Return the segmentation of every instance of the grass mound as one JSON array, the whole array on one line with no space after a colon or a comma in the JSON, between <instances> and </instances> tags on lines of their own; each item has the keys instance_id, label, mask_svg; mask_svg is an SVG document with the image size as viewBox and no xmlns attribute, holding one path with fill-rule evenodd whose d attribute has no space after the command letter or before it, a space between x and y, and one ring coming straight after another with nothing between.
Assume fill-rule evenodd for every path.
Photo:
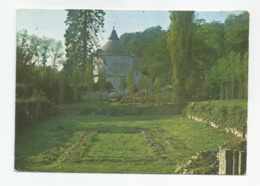
<instances>
[{"instance_id":1,"label":"grass mound","mask_svg":"<svg viewBox=\"0 0 260 186\"><path fill-rule=\"evenodd\" d=\"M247 120L247 102L244 100L219 100L215 101L210 101L196 102L193 107L194 108L188 107L187 110L187 114L197 116L203 118L203 120L213 122L217 124L222 128L229 127L238 129L240 131L246 132Z\"/></svg>"}]
</instances>

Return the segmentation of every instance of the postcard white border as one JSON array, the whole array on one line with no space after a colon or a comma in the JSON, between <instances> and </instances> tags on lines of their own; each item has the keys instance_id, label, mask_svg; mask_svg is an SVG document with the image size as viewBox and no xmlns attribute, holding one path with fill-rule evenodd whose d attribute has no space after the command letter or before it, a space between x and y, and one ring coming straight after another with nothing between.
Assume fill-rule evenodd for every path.
<instances>
[{"instance_id":1,"label":"postcard white border","mask_svg":"<svg viewBox=\"0 0 260 186\"><path fill-rule=\"evenodd\" d=\"M260 4L257 0L191 0L94 0L63 0L6 0L0 2L0 86L0 168L0 185L7 186L32 186L55 186L72 186L70 185L105 186L109 185L118 186L150 186L157 185L166 186L170 185L207 186L233 185L235 186L256 185L260 184L259 168L260 156L259 140L260 132L259 128L260 124L259 114L260 94L259 72L260 62L259 58L260 52L259 40L260 34L259 20L260 16L259 10ZM237 10L247 10L250 14L250 35L249 84L248 147L248 163L246 176L216 176L194 175L156 175L124 174L89 174L49 173L20 173L14 171L14 117L15 93L15 45L16 17L15 13L17 8L57 9L72 8L97 8L111 10L132 10L136 9L143 10L188 10L211 11L219 11L224 10L228 11Z\"/></svg>"}]
</instances>

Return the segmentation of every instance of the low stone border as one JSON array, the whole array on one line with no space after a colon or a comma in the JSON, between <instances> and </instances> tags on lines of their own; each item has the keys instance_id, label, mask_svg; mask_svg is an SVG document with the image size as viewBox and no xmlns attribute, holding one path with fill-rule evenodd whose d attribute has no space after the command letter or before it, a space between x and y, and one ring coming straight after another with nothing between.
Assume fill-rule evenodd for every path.
<instances>
[{"instance_id":1,"label":"low stone border","mask_svg":"<svg viewBox=\"0 0 260 186\"><path fill-rule=\"evenodd\" d=\"M192 119L198 122L205 123L209 123L211 127L215 128L216 129L220 129L221 127L217 124L211 121L207 121L203 120L204 119L200 117L187 114L187 117L190 119ZM225 133L230 133L242 139L243 139L243 136L246 140L247 138L247 134L246 132L245 137L243 133L243 132L238 130L235 128L233 128L227 127L222 129L225 131L227 132Z\"/></svg>"}]
</instances>

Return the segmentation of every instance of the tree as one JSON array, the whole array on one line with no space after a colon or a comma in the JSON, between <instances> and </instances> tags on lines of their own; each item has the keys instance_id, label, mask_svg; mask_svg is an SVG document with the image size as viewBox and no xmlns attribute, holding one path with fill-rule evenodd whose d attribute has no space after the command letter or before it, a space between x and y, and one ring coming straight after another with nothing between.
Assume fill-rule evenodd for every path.
<instances>
[{"instance_id":1,"label":"tree","mask_svg":"<svg viewBox=\"0 0 260 186\"><path fill-rule=\"evenodd\" d=\"M92 65L88 65L87 69L86 69L84 78L85 78L83 86L89 91L93 91L94 82L94 78L93 69Z\"/></svg>"},{"instance_id":2,"label":"tree","mask_svg":"<svg viewBox=\"0 0 260 186\"><path fill-rule=\"evenodd\" d=\"M224 24L225 30L225 42L227 53L233 51L242 55L248 51L248 45L249 25L249 17L247 12L244 12L244 13L237 15L232 14L227 17Z\"/></svg>"},{"instance_id":3,"label":"tree","mask_svg":"<svg viewBox=\"0 0 260 186\"><path fill-rule=\"evenodd\" d=\"M27 99L31 98L35 99L42 98L48 99L49 101L56 102L58 95L59 90L58 87L58 72L54 69L49 66L43 66L45 65L49 55L49 42L43 43L41 41L42 39L50 41L52 39L45 37L41 37L34 35L29 35L26 30L22 30L17 32L17 69L16 67L17 73L17 81L16 79L17 87L17 98ZM45 61L45 63L41 62Z\"/></svg>"},{"instance_id":4,"label":"tree","mask_svg":"<svg viewBox=\"0 0 260 186\"><path fill-rule=\"evenodd\" d=\"M106 71L103 69L99 69L98 80L98 86L100 94L100 99L102 102L103 98L103 92L105 88L106 82Z\"/></svg>"},{"instance_id":5,"label":"tree","mask_svg":"<svg viewBox=\"0 0 260 186\"><path fill-rule=\"evenodd\" d=\"M58 63L62 63L64 55L63 49L63 45L61 41L57 41L54 39L45 36L41 37L36 35L29 35L26 30L22 30L17 32L17 45L21 46L22 42L23 44L23 48L27 48L30 52L32 56L30 62L30 63L34 64L38 66L52 66L53 69L56 69Z\"/></svg>"},{"instance_id":6,"label":"tree","mask_svg":"<svg viewBox=\"0 0 260 186\"><path fill-rule=\"evenodd\" d=\"M124 97L125 95L125 90L127 87L126 80L123 78L121 78L120 86L119 87L121 91L124 91Z\"/></svg>"},{"instance_id":7,"label":"tree","mask_svg":"<svg viewBox=\"0 0 260 186\"><path fill-rule=\"evenodd\" d=\"M138 81L138 90L142 92L146 89L146 83L147 85L146 80L146 79L144 75L142 74Z\"/></svg>"},{"instance_id":8,"label":"tree","mask_svg":"<svg viewBox=\"0 0 260 186\"><path fill-rule=\"evenodd\" d=\"M144 99L145 93L147 82L147 81L144 75L142 74L140 78L139 77L138 85L138 89L140 93L141 91L141 96L142 102L146 101Z\"/></svg>"},{"instance_id":9,"label":"tree","mask_svg":"<svg viewBox=\"0 0 260 186\"><path fill-rule=\"evenodd\" d=\"M160 93L161 83L159 78L157 77L154 82L154 86L155 100L157 104L160 104Z\"/></svg>"},{"instance_id":10,"label":"tree","mask_svg":"<svg viewBox=\"0 0 260 186\"><path fill-rule=\"evenodd\" d=\"M192 89L189 97L193 98L194 101L198 100L213 99L219 99L219 92L218 87L211 83L211 75L212 77L211 70L212 66L216 65L219 58L225 56L225 41L224 34L225 36L224 24L219 22L214 21L210 23L206 23L205 20L196 20L195 34L193 40L193 57L192 76L189 82L188 86Z\"/></svg>"},{"instance_id":11,"label":"tree","mask_svg":"<svg viewBox=\"0 0 260 186\"><path fill-rule=\"evenodd\" d=\"M214 66L211 71L211 79L210 79L214 85L219 87L219 98L222 99L246 99L247 97L247 69L248 57L246 52L244 56L239 55L241 54L233 51L219 59L217 65Z\"/></svg>"},{"instance_id":12,"label":"tree","mask_svg":"<svg viewBox=\"0 0 260 186\"><path fill-rule=\"evenodd\" d=\"M67 10L67 17L65 23L67 27L65 35L65 39L67 63L66 68L72 69L70 71L74 68L79 68L83 74L82 79L84 81L84 73L88 65L93 65L93 59L96 54L95 51L99 48L98 39L98 34L101 32L104 25L104 18L105 12L101 10Z\"/></svg>"},{"instance_id":13,"label":"tree","mask_svg":"<svg viewBox=\"0 0 260 186\"><path fill-rule=\"evenodd\" d=\"M35 78L34 83L35 81L35 90L36 88L38 92L42 91L43 94L48 100L54 102L52 103L57 103L59 99L58 98L59 91L58 78L59 74L58 71L57 71L50 66L40 66L35 69L35 74L36 72L37 76L33 78Z\"/></svg>"},{"instance_id":14,"label":"tree","mask_svg":"<svg viewBox=\"0 0 260 186\"><path fill-rule=\"evenodd\" d=\"M241 70L242 68L241 73L242 75L243 73L242 77L240 74L240 76L243 78L240 85L240 99L242 98L247 99L248 97L248 52L246 52L243 57L242 61Z\"/></svg>"},{"instance_id":15,"label":"tree","mask_svg":"<svg viewBox=\"0 0 260 186\"><path fill-rule=\"evenodd\" d=\"M143 62L142 61L140 65L143 72L143 74L146 68L150 79L151 78L154 81L156 77L159 77L164 86L173 84L172 83L172 65L170 57L168 48L167 47L167 31L166 33L165 31L160 33L156 39L151 43L149 43L143 44L143 49L142 51L143 55L146 59L147 60Z\"/></svg>"},{"instance_id":16,"label":"tree","mask_svg":"<svg viewBox=\"0 0 260 186\"><path fill-rule=\"evenodd\" d=\"M126 79L127 83L127 87L128 95L131 97L133 95L134 89L134 78L133 71L133 67L130 67L127 71L127 81Z\"/></svg>"},{"instance_id":17,"label":"tree","mask_svg":"<svg viewBox=\"0 0 260 186\"><path fill-rule=\"evenodd\" d=\"M64 69L59 73L59 99L60 103L69 103L73 101L73 91L70 85L69 80L69 71Z\"/></svg>"},{"instance_id":18,"label":"tree","mask_svg":"<svg viewBox=\"0 0 260 186\"><path fill-rule=\"evenodd\" d=\"M72 86L73 94L73 99L74 101L78 101L79 92L79 88L81 83L81 71L77 68L76 67L73 71L73 72L70 79L69 80L71 88Z\"/></svg>"},{"instance_id":19,"label":"tree","mask_svg":"<svg viewBox=\"0 0 260 186\"><path fill-rule=\"evenodd\" d=\"M38 61L40 65L45 66L46 66L47 60L49 58L49 54L51 42L50 38L48 38L44 36L41 38L40 39L40 44L41 42L39 50L40 52L41 61Z\"/></svg>"},{"instance_id":20,"label":"tree","mask_svg":"<svg viewBox=\"0 0 260 186\"><path fill-rule=\"evenodd\" d=\"M27 47L26 46L25 42L18 43L17 41L16 52L16 97L19 98L24 98L31 94L28 92L30 89L30 85L27 83L30 82L32 79L32 72L34 68L34 64L32 63L31 62L33 55L29 48Z\"/></svg>"},{"instance_id":21,"label":"tree","mask_svg":"<svg viewBox=\"0 0 260 186\"><path fill-rule=\"evenodd\" d=\"M50 55L52 64L52 68L55 69L58 67L58 64L62 63L64 53L63 49L63 45L61 41L57 41L53 39L51 40L50 49Z\"/></svg>"},{"instance_id":22,"label":"tree","mask_svg":"<svg viewBox=\"0 0 260 186\"><path fill-rule=\"evenodd\" d=\"M142 32L128 33L124 33L124 34L120 36L120 40L125 48L128 49L129 54L133 56L142 57L144 57L142 52L143 48L143 44L147 43L151 43L159 36L162 31L162 27L158 25L159 26L153 27L151 27L146 29Z\"/></svg>"},{"instance_id":23,"label":"tree","mask_svg":"<svg viewBox=\"0 0 260 186\"><path fill-rule=\"evenodd\" d=\"M188 81L188 77L191 69L190 69L192 62L192 43L193 35L194 11L171 11L170 14L171 23L168 38L168 46L171 59L173 66L173 75L174 93L175 91L174 100L178 108L183 108L184 104L186 100L187 90L185 86Z\"/></svg>"}]
</instances>

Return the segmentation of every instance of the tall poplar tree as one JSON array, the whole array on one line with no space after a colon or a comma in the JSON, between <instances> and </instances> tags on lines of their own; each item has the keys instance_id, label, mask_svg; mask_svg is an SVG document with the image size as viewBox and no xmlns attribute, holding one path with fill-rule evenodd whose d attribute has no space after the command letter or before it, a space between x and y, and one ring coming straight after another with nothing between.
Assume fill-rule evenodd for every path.
<instances>
[{"instance_id":1,"label":"tall poplar tree","mask_svg":"<svg viewBox=\"0 0 260 186\"><path fill-rule=\"evenodd\" d=\"M99 42L98 36L101 31L103 31L104 22L104 18L105 12L102 10L67 10L67 17L65 23L67 27L65 35L65 39L66 51L67 62L64 66L64 68L68 68L69 71L72 72L74 68L79 68L82 73L82 81L84 81L84 73L88 65L93 65L93 58L96 54L95 50L96 51L99 47Z\"/></svg>"},{"instance_id":2,"label":"tall poplar tree","mask_svg":"<svg viewBox=\"0 0 260 186\"><path fill-rule=\"evenodd\" d=\"M170 11L170 18L171 22L168 37L168 44L169 52L173 66L173 76L174 92L175 92L174 96L174 100L176 104L179 108L182 108L186 100L187 91L186 87L185 87L189 79L190 72L192 64L192 43L193 31L194 15L194 11Z\"/></svg>"}]
</instances>

